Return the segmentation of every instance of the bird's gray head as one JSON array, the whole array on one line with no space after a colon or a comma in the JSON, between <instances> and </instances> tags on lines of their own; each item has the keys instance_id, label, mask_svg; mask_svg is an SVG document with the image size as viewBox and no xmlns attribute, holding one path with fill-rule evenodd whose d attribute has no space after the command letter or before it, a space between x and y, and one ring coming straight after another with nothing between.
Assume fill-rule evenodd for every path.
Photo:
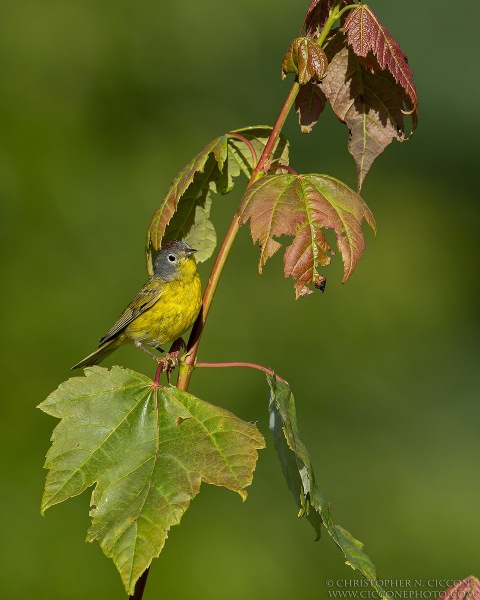
<instances>
[{"instance_id":1,"label":"bird's gray head","mask_svg":"<svg viewBox=\"0 0 480 600\"><path fill-rule=\"evenodd\" d=\"M154 266L154 276L166 281L170 281L175 278L183 261L191 257L197 250L191 248L189 245L182 241L172 240L161 247L155 259Z\"/></svg>"}]
</instances>

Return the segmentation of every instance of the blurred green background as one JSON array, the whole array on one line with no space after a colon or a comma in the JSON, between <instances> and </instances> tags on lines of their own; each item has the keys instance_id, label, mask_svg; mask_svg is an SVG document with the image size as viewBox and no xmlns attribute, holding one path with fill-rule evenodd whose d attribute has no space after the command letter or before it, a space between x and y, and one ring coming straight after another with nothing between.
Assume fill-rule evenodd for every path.
<instances>
[{"instance_id":1,"label":"blurred green background","mask_svg":"<svg viewBox=\"0 0 480 600\"><path fill-rule=\"evenodd\" d=\"M1 434L2 596L11 599L124 598L119 575L97 545L85 544L90 492L52 509L41 519L39 509L45 473L41 468L55 421L34 408L70 374L69 367L90 352L146 278L143 249L147 223L175 173L215 135L246 125L273 124L292 80L280 81L280 61L291 39L298 34L308 2L189 0L182 2L127 1L9 0L0 7L0 170L2 269L2 412ZM372 167L362 194L377 218L378 236L366 231L367 248L351 280L342 287L340 257L325 272L328 291L295 302L292 281L283 280L280 254L257 276L258 248L253 248L247 227L240 233L222 280L200 350L200 360L248 360L271 366L291 383L296 397L301 429L335 520L365 543L382 579L447 579L479 574L479 507L478 256L480 228L477 198L479 119L478 38L473 27L480 17L478 2L454 3L371 2L374 9L407 52L420 96L420 126L411 143L391 145ZM307 522L299 521L268 436L267 387L262 374L237 369L197 371L190 391L258 424L270 444L262 451L247 503L229 491L204 485L153 567L144 598L198 599L328 598L325 579L358 579L326 535L317 545ZM355 186L355 166L346 149L347 131L329 114L324 114L311 136L302 136L292 114L285 131L291 142L291 163L299 172L327 172ZM220 238L225 231L239 197L238 193L217 199L213 210ZM118 350L111 360L153 375L151 361L133 348ZM211 262L200 267L206 281Z\"/></svg>"}]
</instances>

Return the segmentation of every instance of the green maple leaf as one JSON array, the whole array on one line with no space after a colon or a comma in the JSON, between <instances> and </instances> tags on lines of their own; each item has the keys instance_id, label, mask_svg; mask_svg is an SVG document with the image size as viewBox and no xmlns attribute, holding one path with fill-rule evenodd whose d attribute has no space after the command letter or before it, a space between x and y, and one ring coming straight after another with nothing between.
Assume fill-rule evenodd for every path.
<instances>
[{"instance_id":1,"label":"green maple leaf","mask_svg":"<svg viewBox=\"0 0 480 600\"><path fill-rule=\"evenodd\" d=\"M85 370L86 377L74 377L65 382L39 406L44 412L61 419L54 431L45 466L48 470L41 513L51 506L79 494L92 485L96 486L92 494L91 526L88 533L87 541L98 540L104 553L113 560L119 571L127 593L133 594L136 582L154 558L160 554L171 526L179 523L191 500L199 491L202 481L231 489L246 498L245 488L251 483L257 459L257 450L264 447L264 439L254 424L243 421L223 408L212 405L174 387L158 387L146 376L120 367L106 368L92 367Z\"/></svg>"}]
</instances>

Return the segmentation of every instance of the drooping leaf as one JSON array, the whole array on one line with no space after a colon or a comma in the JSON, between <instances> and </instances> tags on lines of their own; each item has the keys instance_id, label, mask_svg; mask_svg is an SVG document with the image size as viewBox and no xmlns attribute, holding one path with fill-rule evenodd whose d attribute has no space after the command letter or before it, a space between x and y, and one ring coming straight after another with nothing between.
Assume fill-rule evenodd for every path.
<instances>
[{"instance_id":1,"label":"drooping leaf","mask_svg":"<svg viewBox=\"0 0 480 600\"><path fill-rule=\"evenodd\" d=\"M311 82L301 86L298 94L295 100L295 107L299 117L299 122L302 133L310 133L317 122L324 109L326 102L326 97L320 85L316 82Z\"/></svg>"},{"instance_id":2,"label":"drooping leaf","mask_svg":"<svg viewBox=\"0 0 480 600\"><path fill-rule=\"evenodd\" d=\"M336 235L337 246L341 253L344 265L343 283L351 276L365 246L361 227L363 219L374 229L375 225L372 213L358 194L336 179L326 175L305 175L279 174L266 176L248 188L241 202L239 210L240 221L243 225L249 220L253 240L259 242L261 253L259 263L259 273L267 261L282 245L274 239L284 235L294 236L293 242L286 250L284 257L284 275L296 279L295 289L297 297L312 293L312 286L319 286L318 265L327 266L333 253L321 229L333 229Z\"/></svg>"},{"instance_id":3,"label":"drooping leaf","mask_svg":"<svg viewBox=\"0 0 480 600\"><path fill-rule=\"evenodd\" d=\"M450 587L439 596L442 600L480 600L480 583L479 579L473 576L470 576L456 583Z\"/></svg>"},{"instance_id":4,"label":"drooping leaf","mask_svg":"<svg viewBox=\"0 0 480 600\"><path fill-rule=\"evenodd\" d=\"M167 227L176 210L179 201L185 194L189 187L193 188L190 192L191 197L196 198L209 183L214 180L222 170L227 156L227 137L223 135L214 139L177 174L162 202L152 218L149 228L150 240L154 248L158 250ZM208 161L208 169L205 169Z\"/></svg>"},{"instance_id":5,"label":"drooping leaf","mask_svg":"<svg viewBox=\"0 0 480 600\"><path fill-rule=\"evenodd\" d=\"M348 36L348 42L357 56L366 57L371 51L378 62L380 69L387 69L402 87L411 100L412 110L416 109L418 102L415 86L413 82L413 75L404 53L395 39L383 25L370 7L365 4L361 4L351 11L345 21L344 29Z\"/></svg>"},{"instance_id":6,"label":"drooping leaf","mask_svg":"<svg viewBox=\"0 0 480 600\"><path fill-rule=\"evenodd\" d=\"M282 61L282 80L286 77L287 73L295 73L301 86L313 80L317 81L321 80L325 73L328 65L328 61L324 51L319 46L313 38L309 37L300 37L292 41Z\"/></svg>"},{"instance_id":7,"label":"drooping leaf","mask_svg":"<svg viewBox=\"0 0 480 600\"><path fill-rule=\"evenodd\" d=\"M270 401L269 405L270 421L270 429L288 486L299 508L299 517L306 517L316 532L316 540L320 537L322 524L345 556L346 564L357 570L368 580L381 597L387 597L381 588L377 585L376 569L370 558L362 550L363 544L357 540L347 531L333 522L329 505L316 483L315 476L308 452L300 436L296 415L295 401L289 385L273 376L267 375L267 381L270 388Z\"/></svg>"},{"instance_id":8,"label":"drooping leaf","mask_svg":"<svg viewBox=\"0 0 480 600\"><path fill-rule=\"evenodd\" d=\"M405 139L404 108L409 100L401 86L395 81L390 73L377 67L372 69L366 67L363 62L346 43L345 37L340 35L326 48L330 61L326 76L319 85L332 106L337 117L346 124L350 131L348 148L355 160L357 166L358 188L360 190L371 165L378 156L393 139L401 141ZM412 128L416 123L416 114L412 113ZM371 61L376 64L374 57Z\"/></svg>"},{"instance_id":9,"label":"drooping leaf","mask_svg":"<svg viewBox=\"0 0 480 600\"><path fill-rule=\"evenodd\" d=\"M205 214L210 212L210 207L206 207L208 197L212 191L223 191L217 188L216 183L220 177L227 158L227 145L228 139L225 134L214 139L179 172L173 180L167 193L152 217L147 233L146 249L147 269L150 277L153 273L153 265L156 254L163 243L172 239L182 239L188 243L189 231L196 226L196 205L202 207ZM208 259L215 248L216 234L212 236L213 225L210 221L204 230L209 235L203 240L198 240L196 248L198 252L196 258L198 262ZM172 221L181 200L184 205L176 219Z\"/></svg>"},{"instance_id":10,"label":"drooping leaf","mask_svg":"<svg viewBox=\"0 0 480 600\"><path fill-rule=\"evenodd\" d=\"M177 174L165 196L153 216L147 232L146 250L147 270L151 277L155 256L162 244L172 239L182 239L198 250L196 258L199 263L206 260L212 255L216 245L216 231L210 219L211 201L212 193L228 194L234 187L234 179L242 172L249 177L265 146L272 128L264 125L235 130L214 139ZM284 164L288 164L288 142L282 135L274 148L274 156ZM253 146L254 154L249 149Z\"/></svg>"},{"instance_id":11,"label":"drooping leaf","mask_svg":"<svg viewBox=\"0 0 480 600\"><path fill-rule=\"evenodd\" d=\"M330 12L333 8L337 0L311 0L305 16L303 28L308 36L314 37L318 37L324 26L329 16ZM338 8L342 9L349 4L348 0L342 0ZM344 15L341 20L344 21Z\"/></svg>"},{"instance_id":12,"label":"drooping leaf","mask_svg":"<svg viewBox=\"0 0 480 600\"><path fill-rule=\"evenodd\" d=\"M128 593L132 594L137 580L162 549L171 526L179 523L191 500L198 492L202 481L231 489L245 499L245 489L251 482L257 458L257 450L265 446L263 437L255 426L240 419L224 409L212 405L174 387L157 387L144 375L118 367L109 370L99 367L85 369L86 377L75 377L65 382L39 406L43 411L61 420L54 431L45 466L49 469L42 505L42 512L51 506L79 494L92 485L96 486L92 494L92 524L88 533L88 541L98 540L105 554L113 559Z\"/></svg>"}]
</instances>

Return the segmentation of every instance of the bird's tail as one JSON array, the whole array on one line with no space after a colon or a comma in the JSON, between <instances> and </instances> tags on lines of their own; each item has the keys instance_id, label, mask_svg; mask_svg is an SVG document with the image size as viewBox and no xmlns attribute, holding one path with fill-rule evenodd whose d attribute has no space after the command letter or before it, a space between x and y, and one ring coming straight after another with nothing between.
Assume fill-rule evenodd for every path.
<instances>
[{"instance_id":1,"label":"bird's tail","mask_svg":"<svg viewBox=\"0 0 480 600\"><path fill-rule=\"evenodd\" d=\"M115 339L112 339L99 346L99 348L90 354L78 363L71 367L72 370L86 367L95 365L99 363L116 349L118 346Z\"/></svg>"}]
</instances>

